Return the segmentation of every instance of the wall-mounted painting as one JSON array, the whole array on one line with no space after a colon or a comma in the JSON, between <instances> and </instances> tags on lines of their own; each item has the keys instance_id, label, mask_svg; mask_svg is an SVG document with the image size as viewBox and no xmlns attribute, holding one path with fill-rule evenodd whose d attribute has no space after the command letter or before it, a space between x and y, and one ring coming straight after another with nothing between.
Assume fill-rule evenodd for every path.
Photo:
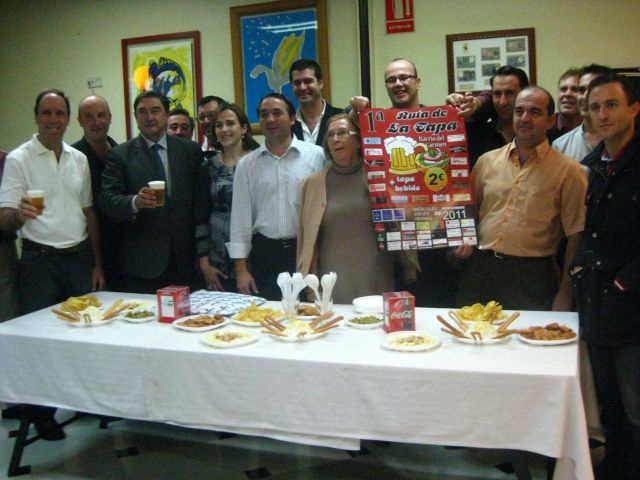
<instances>
[{"instance_id":1,"label":"wall-mounted painting","mask_svg":"<svg viewBox=\"0 0 640 480\"><path fill-rule=\"evenodd\" d=\"M323 96L330 102L330 93L325 0L286 0L230 8L230 17L232 37L232 50L234 62L234 79L235 101L246 110L254 131L259 134L257 109L258 100L264 95L271 92L280 92L295 102L288 77L289 68L294 61L300 58L313 58L322 66L324 83Z\"/></svg>"},{"instance_id":2,"label":"wall-mounted painting","mask_svg":"<svg viewBox=\"0 0 640 480\"><path fill-rule=\"evenodd\" d=\"M533 28L519 29L446 35L449 92L462 92L471 91L475 92L490 89L490 79L495 69L504 65L520 68L526 72L533 85L536 80L535 35Z\"/></svg>"},{"instance_id":3,"label":"wall-mounted painting","mask_svg":"<svg viewBox=\"0 0 640 480\"><path fill-rule=\"evenodd\" d=\"M200 37L198 31L186 32L122 39L122 50L127 139L131 138L137 130L132 104L138 94L148 90L153 90L161 93L169 98L171 109L179 107L186 109L195 120L197 114L196 106L198 99L202 97L200 51Z\"/></svg>"}]
</instances>

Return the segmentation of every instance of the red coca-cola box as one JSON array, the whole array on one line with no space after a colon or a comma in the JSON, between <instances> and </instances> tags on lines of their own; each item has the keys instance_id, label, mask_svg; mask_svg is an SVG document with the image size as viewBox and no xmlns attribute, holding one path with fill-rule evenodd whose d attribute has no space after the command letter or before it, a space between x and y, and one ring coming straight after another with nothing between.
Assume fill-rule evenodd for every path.
<instances>
[{"instance_id":1,"label":"red coca-cola box","mask_svg":"<svg viewBox=\"0 0 640 480\"><path fill-rule=\"evenodd\" d=\"M405 290L400 292L391 292L383 293L383 303L384 321L383 327L386 333L397 331L410 331L415 330L415 297L410 293Z\"/></svg>"},{"instance_id":2,"label":"red coca-cola box","mask_svg":"<svg viewBox=\"0 0 640 480\"><path fill-rule=\"evenodd\" d=\"M187 286L179 286L171 285L157 290L157 297L159 322L166 323L171 323L175 320L181 318L190 314L190 288Z\"/></svg>"}]
</instances>

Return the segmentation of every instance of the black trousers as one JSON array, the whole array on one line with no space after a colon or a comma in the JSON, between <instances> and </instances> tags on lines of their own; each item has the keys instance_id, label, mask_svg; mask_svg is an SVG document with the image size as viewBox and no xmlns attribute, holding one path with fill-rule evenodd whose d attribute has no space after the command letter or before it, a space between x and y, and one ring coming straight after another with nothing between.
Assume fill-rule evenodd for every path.
<instances>
[{"instance_id":1,"label":"black trousers","mask_svg":"<svg viewBox=\"0 0 640 480\"><path fill-rule=\"evenodd\" d=\"M277 275L282 272L287 272L291 273L295 272L296 258L296 239L271 239L260 234L255 234L252 239L252 249L249 258L250 269L259 291L259 295L269 300L277 301L282 299L282 294L277 284Z\"/></svg>"},{"instance_id":2,"label":"black trousers","mask_svg":"<svg viewBox=\"0 0 640 480\"><path fill-rule=\"evenodd\" d=\"M486 303L491 300L499 301L506 310L550 310L558 287L560 277L558 268L554 257L515 257L496 254L492 251L476 249L473 254L463 265L462 274L456 302L458 307L479 303Z\"/></svg>"}]
</instances>

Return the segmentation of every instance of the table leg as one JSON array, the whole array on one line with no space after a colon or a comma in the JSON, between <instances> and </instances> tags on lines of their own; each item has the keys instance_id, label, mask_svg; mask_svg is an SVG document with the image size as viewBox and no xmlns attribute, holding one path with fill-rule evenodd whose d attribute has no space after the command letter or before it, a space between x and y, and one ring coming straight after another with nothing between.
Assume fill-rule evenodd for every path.
<instances>
[{"instance_id":1,"label":"table leg","mask_svg":"<svg viewBox=\"0 0 640 480\"><path fill-rule=\"evenodd\" d=\"M512 465L516 474L517 480L532 480L532 477L528 469L526 460L523 452L515 451L517 452L513 452L513 457L511 460Z\"/></svg>"}]
</instances>

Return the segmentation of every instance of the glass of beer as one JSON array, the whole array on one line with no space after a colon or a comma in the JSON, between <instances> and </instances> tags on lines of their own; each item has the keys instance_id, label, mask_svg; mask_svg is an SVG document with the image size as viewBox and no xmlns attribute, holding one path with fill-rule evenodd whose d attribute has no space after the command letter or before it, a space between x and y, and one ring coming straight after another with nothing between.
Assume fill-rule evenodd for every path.
<instances>
[{"instance_id":1,"label":"glass of beer","mask_svg":"<svg viewBox=\"0 0 640 480\"><path fill-rule=\"evenodd\" d=\"M156 204L160 207L165 205L165 195L166 181L151 181L148 185L153 191L156 198Z\"/></svg>"},{"instance_id":2,"label":"glass of beer","mask_svg":"<svg viewBox=\"0 0 640 480\"><path fill-rule=\"evenodd\" d=\"M30 204L37 208L37 215L41 215L43 213L44 205L44 190L28 190L27 195L30 200Z\"/></svg>"}]
</instances>

